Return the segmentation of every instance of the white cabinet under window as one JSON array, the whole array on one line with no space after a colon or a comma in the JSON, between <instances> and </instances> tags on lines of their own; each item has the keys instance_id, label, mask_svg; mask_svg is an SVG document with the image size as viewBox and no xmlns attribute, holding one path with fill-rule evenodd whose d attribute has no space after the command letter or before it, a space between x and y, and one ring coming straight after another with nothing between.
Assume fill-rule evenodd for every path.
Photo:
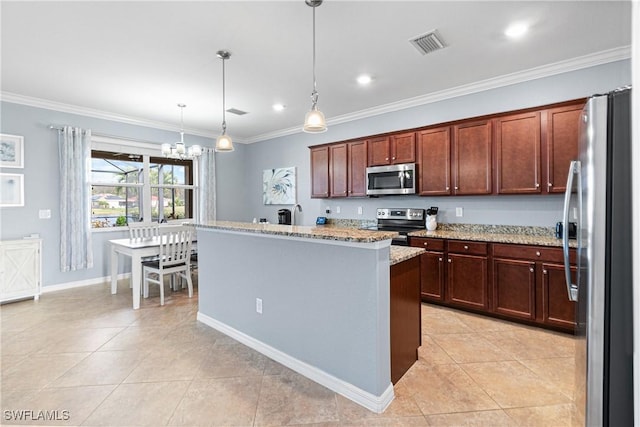
<instances>
[{"instance_id":1,"label":"white cabinet under window","mask_svg":"<svg viewBox=\"0 0 640 427\"><path fill-rule=\"evenodd\" d=\"M41 255L42 239L26 239L22 240L0 241L0 302L30 297L39 298L41 283Z\"/></svg>"}]
</instances>

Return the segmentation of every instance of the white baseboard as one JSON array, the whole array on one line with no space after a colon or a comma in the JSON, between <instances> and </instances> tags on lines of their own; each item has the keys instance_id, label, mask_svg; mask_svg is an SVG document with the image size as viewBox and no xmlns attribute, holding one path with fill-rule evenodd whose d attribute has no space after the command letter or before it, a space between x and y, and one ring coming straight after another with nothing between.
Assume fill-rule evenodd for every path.
<instances>
[{"instance_id":1,"label":"white baseboard","mask_svg":"<svg viewBox=\"0 0 640 427\"><path fill-rule=\"evenodd\" d=\"M293 357L235 329L198 311L197 320L223 333L308 378L376 413L383 413L394 398L394 390L391 381L385 391L379 396L374 395L334 376L316 367L312 366Z\"/></svg>"},{"instance_id":2,"label":"white baseboard","mask_svg":"<svg viewBox=\"0 0 640 427\"><path fill-rule=\"evenodd\" d=\"M105 277L100 277L83 280L79 281L69 282L53 285L41 287L41 294L63 290L76 288L80 287L91 286L106 283L111 281L111 276L103 276ZM131 273L122 273L118 275L118 280L132 277L131 276Z\"/></svg>"}]
</instances>

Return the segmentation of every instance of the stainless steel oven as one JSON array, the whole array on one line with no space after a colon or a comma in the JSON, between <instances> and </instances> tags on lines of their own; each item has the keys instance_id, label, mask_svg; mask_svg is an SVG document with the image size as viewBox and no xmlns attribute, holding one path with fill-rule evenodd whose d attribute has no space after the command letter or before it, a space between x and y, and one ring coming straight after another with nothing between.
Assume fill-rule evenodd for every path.
<instances>
[{"instance_id":1,"label":"stainless steel oven","mask_svg":"<svg viewBox=\"0 0 640 427\"><path fill-rule=\"evenodd\" d=\"M378 208L376 212L377 224L376 229L382 231L395 231L400 234L392 240L392 245L408 246L408 233L425 229L426 221L425 210L416 208Z\"/></svg>"}]
</instances>

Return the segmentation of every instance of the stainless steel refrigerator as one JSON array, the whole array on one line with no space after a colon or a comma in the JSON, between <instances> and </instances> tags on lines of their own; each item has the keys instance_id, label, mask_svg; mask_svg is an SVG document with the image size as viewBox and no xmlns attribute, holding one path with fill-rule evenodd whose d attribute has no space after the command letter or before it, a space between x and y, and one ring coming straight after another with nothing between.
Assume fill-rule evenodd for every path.
<instances>
[{"instance_id":1,"label":"stainless steel refrigerator","mask_svg":"<svg viewBox=\"0 0 640 427\"><path fill-rule=\"evenodd\" d=\"M577 302L576 383L574 425L601 426L633 426L633 378L632 262L631 153L631 89L627 87L589 98L581 115L579 151L579 159L571 163L565 196L564 223L566 231L571 211L577 216L578 270L574 278L570 276L567 233L563 233L568 297Z\"/></svg>"}]
</instances>

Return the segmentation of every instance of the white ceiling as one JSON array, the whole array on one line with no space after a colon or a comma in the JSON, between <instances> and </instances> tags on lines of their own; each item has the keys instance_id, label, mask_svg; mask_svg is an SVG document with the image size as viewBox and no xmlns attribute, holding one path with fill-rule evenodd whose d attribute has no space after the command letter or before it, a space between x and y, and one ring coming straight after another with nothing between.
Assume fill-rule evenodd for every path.
<instances>
[{"instance_id":1,"label":"white ceiling","mask_svg":"<svg viewBox=\"0 0 640 427\"><path fill-rule=\"evenodd\" d=\"M299 130L309 105L312 86L312 9L302 1L240 1L14 2L2 0L1 7L1 87L4 100L56 107L64 111L77 111L172 129L179 129L180 113L177 103L187 104L184 112L185 130L213 137L219 134L222 117L222 64L215 51L227 48L233 55L226 63L227 107L248 111L243 117L227 113L228 133L239 142L251 142ZM631 38L631 3L627 1L469 1L356 1L326 0L316 11L318 105L331 125L352 118L403 107L460 92L478 82L498 84L629 57ZM423 57L407 40L436 28L448 47ZM530 24L529 34L517 41L507 40L502 31L515 20ZM367 88L357 86L356 75L367 72L375 76L372 84ZM271 105L278 102L288 106L283 112L275 112Z\"/></svg>"}]
</instances>

